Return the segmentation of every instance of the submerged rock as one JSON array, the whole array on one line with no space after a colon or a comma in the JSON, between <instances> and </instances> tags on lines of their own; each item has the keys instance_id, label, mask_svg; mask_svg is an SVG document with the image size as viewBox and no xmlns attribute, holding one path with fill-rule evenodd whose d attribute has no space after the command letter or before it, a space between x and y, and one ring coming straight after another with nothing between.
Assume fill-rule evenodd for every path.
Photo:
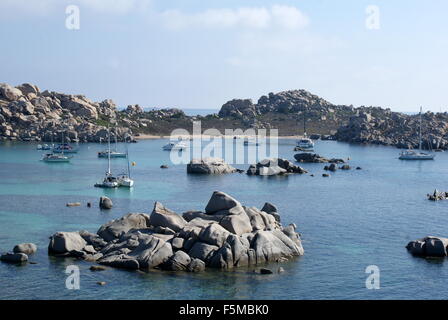
<instances>
[{"instance_id":1,"label":"submerged rock","mask_svg":"<svg viewBox=\"0 0 448 320\"><path fill-rule=\"evenodd\" d=\"M113 203L111 199L107 197L101 197L99 203L99 207L102 209L108 210L112 209L113 205Z\"/></svg>"},{"instance_id":2,"label":"submerged rock","mask_svg":"<svg viewBox=\"0 0 448 320\"><path fill-rule=\"evenodd\" d=\"M205 158L203 159L193 159L187 166L187 173L192 174L223 174L234 173L238 171L229 164L225 163L223 159L217 158Z\"/></svg>"},{"instance_id":3,"label":"submerged rock","mask_svg":"<svg viewBox=\"0 0 448 320\"><path fill-rule=\"evenodd\" d=\"M124 269L145 271L155 268L163 270L197 272L203 271L206 267L225 269L282 261L305 254L294 224L284 227L280 226L280 216L276 207L269 203L265 203L262 210L254 207L246 207L226 193L216 191L212 195L203 212L193 211L184 213L184 218L156 201L152 214L129 214L119 219L113 220L100 227L96 235L86 231L57 233L50 238L49 252L96 262L101 265ZM92 270L97 270L95 266Z\"/></svg>"},{"instance_id":4,"label":"submerged rock","mask_svg":"<svg viewBox=\"0 0 448 320\"><path fill-rule=\"evenodd\" d=\"M23 253L27 255L29 255L33 254L37 251L37 247L35 244L31 243L22 243L24 244L19 244L14 247L13 250L14 253Z\"/></svg>"},{"instance_id":5,"label":"submerged rock","mask_svg":"<svg viewBox=\"0 0 448 320\"><path fill-rule=\"evenodd\" d=\"M273 271L269 269L265 268L261 268L259 272L261 273L259 274L265 274L265 275L269 274L273 274Z\"/></svg>"},{"instance_id":6,"label":"submerged rock","mask_svg":"<svg viewBox=\"0 0 448 320\"><path fill-rule=\"evenodd\" d=\"M5 262L12 263L22 263L28 261L28 256L24 253L7 253L0 256L0 260Z\"/></svg>"},{"instance_id":7,"label":"submerged rock","mask_svg":"<svg viewBox=\"0 0 448 320\"><path fill-rule=\"evenodd\" d=\"M327 166L324 167L324 170L327 171L336 172L338 168L337 168L336 164L332 163L331 165Z\"/></svg>"},{"instance_id":8,"label":"submerged rock","mask_svg":"<svg viewBox=\"0 0 448 320\"><path fill-rule=\"evenodd\" d=\"M334 159L328 159L317 154L311 153L299 153L294 155L295 160L299 162L306 163L334 163L338 164L345 163L345 161L346 160L333 158Z\"/></svg>"},{"instance_id":9,"label":"submerged rock","mask_svg":"<svg viewBox=\"0 0 448 320\"><path fill-rule=\"evenodd\" d=\"M77 207L81 206L81 203L77 202L73 202L75 203L67 203L66 206L69 207Z\"/></svg>"}]
</instances>

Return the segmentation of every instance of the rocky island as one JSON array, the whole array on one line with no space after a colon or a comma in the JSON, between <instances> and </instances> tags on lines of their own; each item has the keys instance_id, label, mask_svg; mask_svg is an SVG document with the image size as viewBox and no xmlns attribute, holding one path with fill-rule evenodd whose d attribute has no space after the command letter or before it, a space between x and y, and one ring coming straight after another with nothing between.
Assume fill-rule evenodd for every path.
<instances>
[{"instance_id":1,"label":"rocky island","mask_svg":"<svg viewBox=\"0 0 448 320\"><path fill-rule=\"evenodd\" d=\"M61 132L65 132L66 141L100 142L107 138L107 127L114 126L113 134L122 140L144 134L158 136L169 135L174 129L181 128L191 131L193 121L200 120L202 129L216 128L222 132L226 129L279 129L279 136L303 135L303 123L306 122L307 133L317 138L321 136L346 142L388 145L404 148L418 147L418 116L400 113L378 107L357 107L342 105L335 105L304 90L295 90L273 93L260 97L256 103L249 99L234 99L225 103L218 114L212 114L205 116L187 116L182 110L175 108L149 110L138 105L119 107L111 100L93 102L83 95L65 94L46 90L42 91L35 85L27 83L14 87L8 84L0 83L0 140L39 141L59 141ZM427 149L448 149L448 114L427 112L423 116L423 147Z\"/></svg>"},{"instance_id":2,"label":"rocky island","mask_svg":"<svg viewBox=\"0 0 448 320\"><path fill-rule=\"evenodd\" d=\"M100 227L96 234L85 231L69 232L57 232L51 236L48 251L50 255L61 257L72 257L112 267L143 271L155 268L163 270L196 272L203 271L206 267L222 269L260 265L270 262L282 262L305 253L294 223L284 227L280 224L280 216L275 206L267 202L262 209L244 206L226 193L215 191L203 211L189 211L179 215L156 201L151 215L140 213L131 213L119 219L111 221Z\"/></svg>"}]
</instances>

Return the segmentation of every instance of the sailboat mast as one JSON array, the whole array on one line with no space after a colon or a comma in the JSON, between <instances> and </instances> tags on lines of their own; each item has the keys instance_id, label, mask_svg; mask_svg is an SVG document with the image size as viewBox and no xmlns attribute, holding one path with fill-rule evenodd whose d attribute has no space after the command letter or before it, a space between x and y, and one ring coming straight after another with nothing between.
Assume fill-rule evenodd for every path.
<instances>
[{"instance_id":1,"label":"sailboat mast","mask_svg":"<svg viewBox=\"0 0 448 320\"><path fill-rule=\"evenodd\" d=\"M62 149L62 152L61 153L63 157L64 153L64 133L62 130L62 147L61 145Z\"/></svg>"},{"instance_id":2,"label":"sailboat mast","mask_svg":"<svg viewBox=\"0 0 448 320\"><path fill-rule=\"evenodd\" d=\"M117 134L118 134L117 128L115 125L114 139L115 137L115 152L117 152L118 148Z\"/></svg>"},{"instance_id":3,"label":"sailboat mast","mask_svg":"<svg viewBox=\"0 0 448 320\"><path fill-rule=\"evenodd\" d=\"M127 139L125 138L126 153L127 165L127 169L128 173L127 171L128 178L131 178L130 172L130 168L129 159L128 150Z\"/></svg>"},{"instance_id":4,"label":"sailboat mast","mask_svg":"<svg viewBox=\"0 0 448 320\"><path fill-rule=\"evenodd\" d=\"M419 130L419 150L422 150L422 107L420 107L420 116L419 123L420 121Z\"/></svg>"},{"instance_id":5,"label":"sailboat mast","mask_svg":"<svg viewBox=\"0 0 448 320\"><path fill-rule=\"evenodd\" d=\"M304 129L304 137L308 136L307 135L306 130L306 115L304 111L303 127Z\"/></svg>"},{"instance_id":6,"label":"sailboat mast","mask_svg":"<svg viewBox=\"0 0 448 320\"><path fill-rule=\"evenodd\" d=\"M108 127L108 172L107 172L109 176L111 173L111 163L110 158L111 160L110 155L111 150L110 147L110 130Z\"/></svg>"}]
</instances>

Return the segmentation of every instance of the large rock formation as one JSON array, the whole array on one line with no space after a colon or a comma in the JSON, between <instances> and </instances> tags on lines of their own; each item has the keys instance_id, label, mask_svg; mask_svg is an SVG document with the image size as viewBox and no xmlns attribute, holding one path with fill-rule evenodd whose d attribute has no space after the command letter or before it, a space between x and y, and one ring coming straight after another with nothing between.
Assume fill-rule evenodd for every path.
<instances>
[{"instance_id":1,"label":"large rock formation","mask_svg":"<svg viewBox=\"0 0 448 320\"><path fill-rule=\"evenodd\" d=\"M237 200L222 192L214 192L203 213L198 211L196 216L186 213L183 217L166 208L161 203L156 203L150 216L143 214L129 214L119 219L114 220L100 227L96 236L85 231L75 232L58 232L50 238L49 253L59 256L71 256L109 266L134 270L145 270L156 268L165 270L197 272L202 271L207 267L226 269L243 266L249 266L272 261L280 261L305 254L294 224L282 228L277 210L272 204L265 204L263 208L266 212L254 207L245 207ZM212 219L202 219L208 216Z\"/></svg>"},{"instance_id":2,"label":"large rock formation","mask_svg":"<svg viewBox=\"0 0 448 320\"><path fill-rule=\"evenodd\" d=\"M418 148L419 144L419 123L420 119L419 115L410 115L394 112L388 109L376 108L371 107L367 108L363 107L358 109L356 114L351 117L346 125L341 126L338 130L335 136L338 140L355 143L364 143L395 146L399 148ZM422 149L448 149L448 114L428 112L422 115Z\"/></svg>"},{"instance_id":3,"label":"large rock formation","mask_svg":"<svg viewBox=\"0 0 448 320\"><path fill-rule=\"evenodd\" d=\"M0 140L10 140L59 142L62 137L62 132L65 132L65 141L96 142L104 141L107 136L107 126L117 127L112 131L115 138L120 141L129 140L135 133L159 130L165 126L168 130L175 126L179 127L180 123L169 126L165 125L173 119L185 119L185 114L178 109L153 110L146 112L138 105L130 106L121 112L112 100L105 100L101 102L94 102L82 95L65 94L51 91L41 91L37 86L27 83L14 87L4 83L0 83ZM154 121L159 123L153 126Z\"/></svg>"},{"instance_id":4,"label":"large rock formation","mask_svg":"<svg viewBox=\"0 0 448 320\"><path fill-rule=\"evenodd\" d=\"M192 174L222 174L233 173L238 170L233 167L223 161L225 160L218 158L206 158L202 159L195 159L191 160L189 164L187 164L187 173Z\"/></svg>"},{"instance_id":5,"label":"large rock formation","mask_svg":"<svg viewBox=\"0 0 448 320\"><path fill-rule=\"evenodd\" d=\"M188 116L180 109L154 109L143 108L138 105L132 105L119 109L111 99L95 102L82 95L65 94L47 90L43 91L33 84L25 83L14 87L8 84L0 83L0 140L9 140L59 142L64 131L66 141L101 142L107 138L107 126L117 127L114 134L120 142L141 134L168 135L175 129L180 128L191 130L193 121L200 120L203 129L215 128L224 133L224 129L278 129L280 135L293 135L302 134L302 122L306 121L308 134L318 133L325 140L329 137L347 142L392 145L402 148L418 147L418 117L395 112L377 107L359 107L335 105L304 90L295 90L273 93L263 96L255 103L248 99L234 99L224 104L218 114L203 116ZM432 113L428 112L423 115L423 149L448 149L448 113Z\"/></svg>"}]
</instances>

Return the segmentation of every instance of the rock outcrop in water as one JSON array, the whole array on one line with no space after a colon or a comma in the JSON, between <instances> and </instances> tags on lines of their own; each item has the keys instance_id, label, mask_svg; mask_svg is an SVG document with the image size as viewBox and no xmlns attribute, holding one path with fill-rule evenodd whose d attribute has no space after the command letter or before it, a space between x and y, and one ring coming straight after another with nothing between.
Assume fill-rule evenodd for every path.
<instances>
[{"instance_id":1,"label":"rock outcrop in water","mask_svg":"<svg viewBox=\"0 0 448 320\"><path fill-rule=\"evenodd\" d=\"M271 176L277 175L292 174L292 173L303 174L307 173L307 171L299 166L294 165L291 161L285 159L277 158L271 159L265 159L261 161L255 165L251 165L247 171L247 175Z\"/></svg>"},{"instance_id":2,"label":"rock outcrop in water","mask_svg":"<svg viewBox=\"0 0 448 320\"><path fill-rule=\"evenodd\" d=\"M412 255L424 257L446 257L447 255L448 238L447 238L429 236L422 239L409 242L406 248Z\"/></svg>"},{"instance_id":3,"label":"rock outcrop in water","mask_svg":"<svg viewBox=\"0 0 448 320\"><path fill-rule=\"evenodd\" d=\"M9 263L16 263L18 264L27 262L29 258L28 256L33 254L37 251L37 247L35 244L31 243L24 243L16 245L13 249L13 252L8 252L0 256L0 261L6 262Z\"/></svg>"},{"instance_id":4,"label":"rock outcrop in water","mask_svg":"<svg viewBox=\"0 0 448 320\"><path fill-rule=\"evenodd\" d=\"M237 200L222 192L214 192L203 212L192 211L179 215L157 202L151 214L134 213L112 221L100 227L96 235L85 231L75 232L59 232L50 237L49 254L60 256L70 256L117 268L146 270L156 268L165 270L197 272L202 271L207 267L225 269L243 266L250 266L273 261L282 261L305 254L295 225L282 227L277 209L274 205L266 203L262 210L252 207L245 207Z\"/></svg>"},{"instance_id":5,"label":"rock outcrop in water","mask_svg":"<svg viewBox=\"0 0 448 320\"><path fill-rule=\"evenodd\" d=\"M356 114L350 118L348 123L340 127L335 135L337 140L355 143L364 143L395 146L399 148L418 148L419 144L419 115L407 115L402 113L394 112L388 109L376 108L360 108ZM438 113L426 112L422 117L422 147L425 149L442 149L446 150L448 147L448 113Z\"/></svg>"},{"instance_id":6,"label":"rock outcrop in water","mask_svg":"<svg viewBox=\"0 0 448 320\"><path fill-rule=\"evenodd\" d=\"M333 163L338 164L345 163L345 160L336 158L328 159L317 154L311 153L299 153L294 155L295 160L302 163Z\"/></svg>"},{"instance_id":7,"label":"rock outcrop in water","mask_svg":"<svg viewBox=\"0 0 448 320\"><path fill-rule=\"evenodd\" d=\"M435 201L447 200L448 198L448 192L440 192L436 189L432 194L427 194L428 200Z\"/></svg>"},{"instance_id":8,"label":"rock outcrop in water","mask_svg":"<svg viewBox=\"0 0 448 320\"><path fill-rule=\"evenodd\" d=\"M234 173L238 170L226 163L223 159L219 158L204 158L202 159L195 159L191 160L189 164L187 164L187 173L192 174L223 174Z\"/></svg>"}]
</instances>

